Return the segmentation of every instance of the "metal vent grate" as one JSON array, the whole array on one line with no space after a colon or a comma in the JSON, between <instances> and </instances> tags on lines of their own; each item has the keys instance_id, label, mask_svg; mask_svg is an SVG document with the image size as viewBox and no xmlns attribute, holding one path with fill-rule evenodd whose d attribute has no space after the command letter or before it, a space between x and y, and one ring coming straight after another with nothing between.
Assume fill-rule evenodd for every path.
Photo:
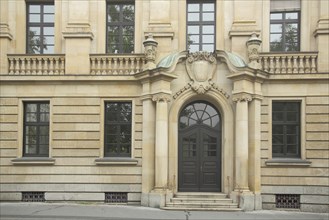
<instances>
[{"instance_id":1,"label":"metal vent grate","mask_svg":"<svg viewBox=\"0 0 329 220\"><path fill-rule=\"evenodd\" d=\"M105 203L126 203L128 202L128 198L127 193L123 192L106 192L105 195Z\"/></svg>"},{"instance_id":2,"label":"metal vent grate","mask_svg":"<svg viewBox=\"0 0 329 220\"><path fill-rule=\"evenodd\" d=\"M276 208L290 208L299 209L300 207L300 195L294 194L276 194Z\"/></svg>"},{"instance_id":3,"label":"metal vent grate","mask_svg":"<svg viewBox=\"0 0 329 220\"><path fill-rule=\"evenodd\" d=\"M25 202L44 202L45 200L45 193L43 192L22 192L22 201Z\"/></svg>"}]
</instances>

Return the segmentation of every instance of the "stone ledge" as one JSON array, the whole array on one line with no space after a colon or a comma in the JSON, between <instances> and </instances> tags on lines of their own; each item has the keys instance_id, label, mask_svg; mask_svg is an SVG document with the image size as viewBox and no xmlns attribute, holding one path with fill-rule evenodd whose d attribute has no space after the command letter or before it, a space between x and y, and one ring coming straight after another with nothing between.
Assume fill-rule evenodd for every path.
<instances>
[{"instance_id":1,"label":"stone ledge","mask_svg":"<svg viewBox=\"0 0 329 220\"><path fill-rule=\"evenodd\" d=\"M18 158L11 160L11 163L14 165L54 165L55 163L55 159L50 158L46 158L30 157L21 157L23 158Z\"/></svg>"},{"instance_id":2,"label":"stone ledge","mask_svg":"<svg viewBox=\"0 0 329 220\"><path fill-rule=\"evenodd\" d=\"M106 158L101 158L95 159L95 164L98 165L137 165L138 161L137 159L129 158L116 158L104 157Z\"/></svg>"},{"instance_id":3,"label":"stone ledge","mask_svg":"<svg viewBox=\"0 0 329 220\"><path fill-rule=\"evenodd\" d=\"M283 159L279 158L281 159L274 159L268 160L264 163L268 166L310 166L311 164L311 162L306 160L300 159L295 159L291 158Z\"/></svg>"}]
</instances>

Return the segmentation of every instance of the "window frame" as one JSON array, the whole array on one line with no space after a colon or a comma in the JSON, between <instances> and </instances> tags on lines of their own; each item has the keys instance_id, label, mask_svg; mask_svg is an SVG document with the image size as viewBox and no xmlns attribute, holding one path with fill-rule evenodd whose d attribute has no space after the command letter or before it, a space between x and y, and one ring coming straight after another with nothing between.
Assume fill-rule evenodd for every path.
<instances>
[{"instance_id":1,"label":"window frame","mask_svg":"<svg viewBox=\"0 0 329 220\"><path fill-rule=\"evenodd\" d=\"M54 54L55 50L55 10L55 5L53 1L47 2L43 2L35 1L37 2L31 1L27 2L26 3L26 53L29 54ZM44 38L45 37L44 32L44 27L53 27L54 31L54 35L45 35L48 36L52 36L54 39L54 43L52 44L43 44L43 40L41 45L40 43L40 53L31 53L31 51L29 51L29 28L31 27L39 27L40 29L40 37ZM40 22L31 22L29 21L30 15L30 5L39 5L40 7ZM47 6L45 5L50 5L54 6L54 18L53 22L44 22L44 15L47 14L52 14L50 13L44 13L44 6ZM47 45L53 46L53 52L51 53L44 53L44 46Z\"/></svg>"},{"instance_id":2,"label":"window frame","mask_svg":"<svg viewBox=\"0 0 329 220\"><path fill-rule=\"evenodd\" d=\"M112 1L107 0L106 3L106 17L105 15L106 23L106 34L105 38L106 42L106 53L111 54L127 54L134 53L135 49L135 24L136 18L135 20L136 14L136 5L134 0ZM123 50L123 26L132 26L133 28L133 34L132 45L133 51L128 52ZM107 29L112 26L118 26L119 28L119 33L118 38L119 36L119 42L114 42L116 43L114 44L118 46L118 51L116 52L110 52L109 49L111 42L109 42L109 30ZM134 7L134 20L130 22L124 22L122 18L123 17L123 13L122 8L123 5L133 5ZM109 6L112 5L118 5L120 6L119 17L120 17L119 21L115 22L109 22L108 20L109 12Z\"/></svg>"},{"instance_id":3,"label":"window frame","mask_svg":"<svg viewBox=\"0 0 329 220\"><path fill-rule=\"evenodd\" d=\"M302 111L302 102L298 100L272 100L271 113L271 144L272 148L271 149L272 158L277 158L275 159L284 158L293 158L298 159L302 158L303 152L302 142L303 143L302 131L303 127L302 118L303 109ZM289 125L297 127L298 127L298 131L296 135L297 143L296 142L297 153L295 154L287 154L288 147L287 140L286 126L288 126ZM283 139L283 153L274 153L273 148L274 150L273 136L274 138L274 127L275 125L279 125L283 126L283 135L282 133ZM297 113L298 113L297 120L296 122L287 122L286 113L287 115L287 105L292 103L296 103L298 104ZM284 105L284 109L279 112L283 112L284 116L284 121L279 121L275 122L273 119L274 107L274 103L283 103Z\"/></svg>"},{"instance_id":4,"label":"window frame","mask_svg":"<svg viewBox=\"0 0 329 220\"><path fill-rule=\"evenodd\" d=\"M213 34L214 38L214 42L212 43L206 43L206 45L213 45L214 49L213 51L209 51L207 52L212 52L216 50L216 20L217 12L216 1L214 0L208 0L204 1L200 0L188 0L186 3L186 37L185 35L186 41L186 50L190 51L189 48L189 44L188 35L189 37L188 28L190 26L198 26L199 28L199 35L198 33L199 39L199 51L204 51L206 50L202 50L202 48L204 44L202 38L205 34L203 34L202 27L205 25L213 25L214 27L214 32ZM202 14L204 13L202 5L204 4L208 4L210 3L214 4L214 11L210 11L214 13L214 20L212 21L203 21L202 18ZM189 10L188 8L189 4L199 4L200 8L198 12L200 20L198 21L190 21L188 20ZM209 35L211 34L206 34Z\"/></svg>"},{"instance_id":5,"label":"window frame","mask_svg":"<svg viewBox=\"0 0 329 220\"><path fill-rule=\"evenodd\" d=\"M134 109L133 111L134 102L131 100L104 100L103 105L104 103L103 111L104 109L103 126L104 130L103 137L103 150L102 155L103 153L104 158L131 158L133 154L133 143L134 137L133 133L134 129L133 122ZM125 125L130 125L130 140L129 153L120 153L112 154L106 153L108 147L106 146L110 143L107 143L107 137L106 137L108 132L107 129L107 125L113 125L113 122L107 123L107 116L108 118L107 111L107 104L110 103L120 103L120 104L124 103L128 104L129 102L131 108L130 123L126 122L127 123L117 122L115 124L116 126ZM119 132L120 127L117 128L117 132L116 134L112 134L112 136L115 136L120 135ZM120 146L120 141L115 143L116 147Z\"/></svg>"},{"instance_id":6,"label":"window frame","mask_svg":"<svg viewBox=\"0 0 329 220\"><path fill-rule=\"evenodd\" d=\"M269 40L269 46L270 52L298 52L300 51L301 37L300 35L301 31L301 11L299 10L291 10L287 11L272 11L270 12L270 16L269 35L270 33ZM286 39L286 26L289 24L297 24L297 50L286 50L286 44L287 46ZM278 32L271 32L271 25L274 24L281 24L282 26L281 34L283 38L282 43L280 50L272 50L271 47L272 42L271 39L271 35L274 34L278 34ZM297 13L298 18L296 19L286 19L286 14L288 14L289 13ZM271 17L272 14L282 14L282 19L273 20Z\"/></svg>"},{"instance_id":7,"label":"window frame","mask_svg":"<svg viewBox=\"0 0 329 220\"><path fill-rule=\"evenodd\" d=\"M49 157L50 153L50 127L51 109L50 102L48 101L23 101L23 137L22 146L23 150L22 151L22 156L25 157ZM32 154L26 153L26 130L27 126L36 126L37 128L37 137L36 150L37 154ZM47 154L40 154L40 141L39 143L40 129L39 131L40 126L48 126L48 150ZM28 103L29 104L37 104L37 122L27 122L26 117L27 119L27 112L26 112ZM48 109L49 107L48 114L48 122L40 122L40 105L42 104L48 104Z\"/></svg>"}]
</instances>

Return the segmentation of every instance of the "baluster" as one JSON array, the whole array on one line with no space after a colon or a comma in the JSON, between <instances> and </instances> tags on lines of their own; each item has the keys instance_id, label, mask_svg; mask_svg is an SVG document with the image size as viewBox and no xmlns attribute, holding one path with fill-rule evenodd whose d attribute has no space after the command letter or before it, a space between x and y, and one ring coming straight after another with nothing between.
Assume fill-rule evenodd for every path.
<instances>
[{"instance_id":1,"label":"baluster","mask_svg":"<svg viewBox=\"0 0 329 220\"><path fill-rule=\"evenodd\" d=\"M137 58L136 61L136 72L139 72L141 68L140 66L140 62L141 58Z\"/></svg>"},{"instance_id":2,"label":"baluster","mask_svg":"<svg viewBox=\"0 0 329 220\"><path fill-rule=\"evenodd\" d=\"M35 75L36 73L37 68L36 67L36 58L32 58L32 75Z\"/></svg>"},{"instance_id":3,"label":"baluster","mask_svg":"<svg viewBox=\"0 0 329 220\"><path fill-rule=\"evenodd\" d=\"M101 71L100 73L101 69L101 64L100 60L102 60L98 57L96 57L96 64L97 66L96 75L100 75Z\"/></svg>"},{"instance_id":4,"label":"baluster","mask_svg":"<svg viewBox=\"0 0 329 220\"><path fill-rule=\"evenodd\" d=\"M50 57L49 60L49 75L53 75L54 73L54 57Z\"/></svg>"},{"instance_id":5,"label":"baluster","mask_svg":"<svg viewBox=\"0 0 329 220\"><path fill-rule=\"evenodd\" d=\"M297 60L298 56L293 56L293 73L296 74L298 73L298 69Z\"/></svg>"},{"instance_id":6,"label":"baluster","mask_svg":"<svg viewBox=\"0 0 329 220\"><path fill-rule=\"evenodd\" d=\"M129 67L130 62L130 58L128 57L126 57L125 60L125 73L126 75L130 75L130 70L129 72L130 69L130 65Z\"/></svg>"},{"instance_id":7,"label":"baluster","mask_svg":"<svg viewBox=\"0 0 329 220\"><path fill-rule=\"evenodd\" d=\"M292 63L291 62L292 56L287 56L287 73L290 74L292 73Z\"/></svg>"},{"instance_id":8,"label":"baluster","mask_svg":"<svg viewBox=\"0 0 329 220\"><path fill-rule=\"evenodd\" d=\"M268 57L262 57L263 65L263 70L267 72L268 72L268 67L269 69L268 62Z\"/></svg>"},{"instance_id":9,"label":"baluster","mask_svg":"<svg viewBox=\"0 0 329 220\"><path fill-rule=\"evenodd\" d=\"M106 75L106 58L102 57L101 60L102 66L101 64L102 72L101 70L101 75Z\"/></svg>"},{"instance_id":10,"label":"baluster","mask_svg":"<svg viewBox=\"0 0 329 220\"><path fill-rule=\"evenodd\" d=\"M91 62L91 75L95 75L95 57L92 57L90 58Z\"/></svg>"},{"instance_id":11,"label":"baluster","mask_svg":"<svg viewBox=\"0 0 329 220\"><path fill-rule=\"evenodd\" d=\"M123 58L121 57L119 57L119 75L123 75L123 68L124 70L123 62Z\"/></svg>"},{"instance_id":12,"label":"baluster","mask_svg":"<svg viewBox=\"0 0 329 220\"><path fill-rule=\"evenodd\" d=\"M59 57L55 57L55 75L58 75L59 73Z\"/></svg>"},{"instance_id":13,"label":"baluster","mask_svg":"<svg viewBox=\"0 0 329 220\"><path fill-rule=\"evenodd\" d=\"M305 56L305 73L310 73L310 61L309 63L310 59L310 56Z\"/></svg>"},{"instance_id":14,"label":"baluster","mask_svg":"<svg viewBox=\"0 0 329 220\"><path fill-rule=\"evenodd\" d=\"M272 55L270 58L270 68L269 72L272 73L274 73L274 61L273 63L274 58Z\"/></svg>"},{"instance_id":15,"label":"baluster","mask_svg":"<svg viewBox=\"0 0 329 220\"><path fill-rule=\"evenodd\" d=\"M116 57L113 58L114 62L114 70L113 75L117 75L118 73L117 68L118 70L117 62L118 58Z\"/></svg>"},{"instance_id":16,"label":"baluster","mask_svg":"<svg viewBox=\"0 0 329 220\"><path fill-rule=\"evenodd\" d=\"M130 75L131 75L135 74L136 70L135 72L135 58L131 57L133 58L130 58L131 64L130 69L131 67L130 71Z\"/></svg>"},{"instance_id":17,"label":"baluster","mask_svg":"<svg viewBox=\"0 0 329 220\"><path fill-rule=\"evenodd\" d=\"M27 63L26 68L26 74L29 75L31 74L31 60L32 59L28 58L26 60Z\"/></svg>"},{"instance_id":18,"label":"baluster","mask_svg":"<svg viewBox=\"0 0 329 220\"><path fill-rule=\"evenodd\" d=\"M9 74L14 74L14 58L8 58L9 62Z\"/></svg>"},{"instance_id":19,"label":"baluster","mask_svg":"<svg viewBox=\"0 0 329 220\"><path fill-rule=\"evenodd\" d=\"M42 58L37 58L37 75L42 75Z\"/></svg>"},{"instance_id":20,"label":"baluster","mask_svg":"<svg viewBox=\"0 0 329 220\"><path fill-rule=\"evenodd\" d=\"M316 73L317 72L316 63L316 56L312 55L311 58L311 73Z\"/></svg>"},{"instance_id":21,"label":"baluster","mask_svg":"<svg viewBox=\"0 0 329 220\"><path fill-rule=\"evenodd\" d=\"M44 67L43 70L44 68L43 74L48 75L48 70L49 72L48 66L48 62L49 58L48 57L44 57L46 58L43 58L44 63Z\"/></svg>"},{"instance_id":22,"label":"baluster","mask_svg":"<svg viewBox=\"0 0 329 220\"><path fill-rule=\"evenodd\" d=\"M276 56L278 57L275 57L275 74L279 74L280 72L280 56Z\"/></svg>"},{"instance_id":23,"label":"baluster","mask_svg":"<svg viewBox=\"0 0 329 220\"><path fill-rule=\"evenodd\" d=\"M15 58L15 75L19 75L20 60L20 59L21 58L17 58L16 60Z\"/></svg>"},{"instance_id":24,"label":"baluster","mask_svg":"<svg viewBox=\"0 0 329 220\"><path fill-rule=\"evenodd\" d=\"M282 74L286 74L286 56L281 56L281 72Z\"/></svg>"},{"instance_id":25,"label":"baluster","mask_svg":"<svg viewBox=\"0 0 329 220\"><path fill-rule=\"evenodd\" d=\"M299 73L302 73L300 74L304 73L304 56L302 55L300 56L299 57Z\"/></svg>"},{"instance_id":26,"label":"baluster","mask_svg":"<svg viewBox=\"0 0 329 220\"><path fill-rule=\"evenodd\" d=\"M107 62L108 64L107 69L107 73L108 75L112 75L112 58L111 57L107 57Z\"/></svg>"},{"instance_id":27,"label":"baluster","mask_svg":"<svg viewBox=\"0 0 329 220\"><path fill-rule=\"evenodd\" d=\"M64 75L65 73L65 58L64 57L60 57L60 75Z\"/></svg>"},{"instance_id":28,"label":"baluster","mask_svg":"<svg viewBox=\"0 0 329 220\"><path fill-rule=\"evenodd\" d=\"M21 75L25 75L26 73L25 60L24 56L23 58L20 58L21 62L21 64L20 71Z\"/></svg>"}]
</instances>

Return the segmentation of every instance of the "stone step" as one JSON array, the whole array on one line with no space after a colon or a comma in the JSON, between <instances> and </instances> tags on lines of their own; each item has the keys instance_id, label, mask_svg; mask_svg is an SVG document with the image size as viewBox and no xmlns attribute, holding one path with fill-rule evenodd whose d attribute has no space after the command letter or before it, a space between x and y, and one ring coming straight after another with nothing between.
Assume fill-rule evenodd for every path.
<instances>
[{"instance_id":1,"label":"stone step","mask_svg":"<svg viewBox=\"0 0 329 220\"><path fill-rule=\"evenodd\" d=\"M189 197L183 198L185 197L175 197L171 199L172 204L173 203L188 202L194 202L211 203L231 203L233 202L232 199L226 199L228 198L223 199L211 198L203 198Z\"/></svg>"},{"instance_id":2,"label":"stone step","mask_svg":"<svg viewBox=\"0 0 329 220\"><path fill-rule=\"evenodd\" d=\"M185 210L192 211L213 211L230 212L238 212L243 210L239 208L233 208L223 207L225 208L219 207L221 208L215 207L211 208L207 207L208 208L198 207L193 207L195 208L187 207L162 207L162 209L167 210L174 210L187 211Z\"/></svg>"},{"instance_id":3,"label":"stone step","mask_svg":"<svg viewBox=\"0 0 329 220\"><path fill-rule=\"evenodd\" d=\"M227 194L221 193L215 193L193 192L179 192L174 195L175 198L212 198L221 199L225 199L227 198Z\"/></svg>"},{"instance_id":4,"label":"stone step","mask_svg":"<svg viewBox=\"0 0 329 220\"><path fill-rule=\"evenodd\" d=\"M166 207L177 207L194 208L238 208L238 204L234 203L212 203L194 202L190 202L186 203L182 202L180 203L168 203L167 202Z\"/></svg>"}]
</instances>

